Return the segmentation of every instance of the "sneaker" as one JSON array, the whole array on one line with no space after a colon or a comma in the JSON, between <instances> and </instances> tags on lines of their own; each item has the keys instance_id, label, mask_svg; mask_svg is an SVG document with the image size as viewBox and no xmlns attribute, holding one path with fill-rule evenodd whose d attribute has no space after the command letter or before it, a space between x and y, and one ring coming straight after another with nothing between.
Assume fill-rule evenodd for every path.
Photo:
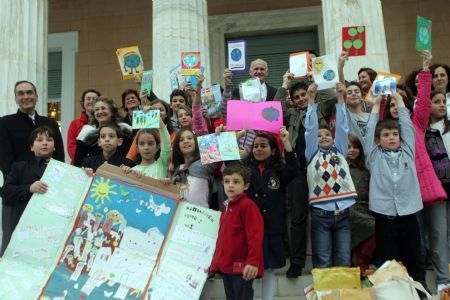
<instances>
[{"instance_id":1,"label":"sneaker","mask_svg":"<svg viewBox=\"0 0 450 300\"><path fill-rule=\"evenodd\" d=\"M291 263L291 264L287 272L286 273L286 277L289 278L299 278L297 277L301 276L302 271L302 267L301 266L297 264Z\"/></svg>"}]
</instances>

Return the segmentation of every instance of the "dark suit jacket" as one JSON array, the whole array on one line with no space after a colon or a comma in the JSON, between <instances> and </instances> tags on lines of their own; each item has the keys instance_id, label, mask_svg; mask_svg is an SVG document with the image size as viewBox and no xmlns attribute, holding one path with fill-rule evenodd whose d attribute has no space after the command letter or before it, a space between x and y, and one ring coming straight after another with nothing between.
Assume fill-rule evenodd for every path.
<instances>
[{"instance_id":1,"label":"dark suit jacket","mask_svg":"<svg viewBox=\"0 0 450 300\"><path fill-rule=\"evenodd\" d=\"M97 155L87 157L83 160L82 167L89 168L93 169L94 172L106 161L102 153ZM122 164L131 167L135 166L134 162L129 159L128 159L121 155L116 151L116 153L111 157L107 161L109 164L114 165L120 167Z\"/></svg>"},{"instance_id":2,"label":"dark suit jacket","mask_svg":"<svg viewBox=\"0 0 450 300\"><path fill-rule=\"evenodd\" d=\"M45 125L51 128L54 132L56 136L55 143L55 151L52 157L60 161L64 161L64 147L62 137L57 124L54 120L47 117L41 116L36 113L35 118L35 125L28 115L18 110L16 114L7 115L0 118L0 168L3 174L3 178L6 178L9 173L14 162L28 160L34 158L34 154L30 149L29 136L34 129L40 126Z\"/></svg>"},{"instance_id":3,"label":"dark suit jacket","mask_svg":"<svg viewBox=\"0 0 450 300\"><path fill-rule=\"evenodd\" d=\"M277 89L267 84L267 82L265 82L265 83L267 87L267 96L266 101L273 101L277 92ZM240 100L239 88L234 88L232 94L232 99L230 100Z\"/></svg>"}]
</instances>

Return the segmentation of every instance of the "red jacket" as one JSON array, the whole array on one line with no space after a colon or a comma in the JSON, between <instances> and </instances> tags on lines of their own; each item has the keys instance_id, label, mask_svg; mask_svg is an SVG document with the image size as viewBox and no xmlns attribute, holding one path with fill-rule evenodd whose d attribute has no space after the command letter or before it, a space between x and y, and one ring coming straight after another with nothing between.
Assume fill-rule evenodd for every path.
<instances>
[{"instance_id":1,"label":"red jacket","mask_svg":"<svg viewBox=\"0 0 450 300\"><path fill-rule=\"evenodd\" d=\"M82 111L79 119L74 119L70 124L67 134L67 150L69 155L71 159L71 164L73 164L74 156L75 158L76 144L76 139L81 129L84 125L88 124L88 117L84 111Z\"/></svg>"},{"instance_id":2,"label":"red jacket","mask_svg":"<svg viewBox=\"0 0 450 300\"><path fill-rule=\"evenodd\" d=\"M218 272L226 274L233 274L238 275L243 274L244 267L248 264L258 267L258 277L262 277L264 272L263 249L264 223L258 207L253 201L244 194L238 196L229 202L228 207L224 207L220 220L220 225L215 254L211 264L210 271L214 273Z\"/></svg>"}]
</instances>

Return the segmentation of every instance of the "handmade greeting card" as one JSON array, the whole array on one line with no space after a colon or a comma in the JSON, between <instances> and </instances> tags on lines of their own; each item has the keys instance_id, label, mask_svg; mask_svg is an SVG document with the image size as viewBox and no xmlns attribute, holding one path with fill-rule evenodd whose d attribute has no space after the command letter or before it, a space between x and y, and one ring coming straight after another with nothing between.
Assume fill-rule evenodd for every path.
<instances>
[{"instance_id":1,"label":"handmade greeting card","mask_svg":"<svg viewBox=\"0 0 450 300\"><path fill-rule=\"evenodd\" d=\"M232 160L240 160L239 150L236 138L235 132L224 132L219 134L213 134L205 135L198 137L198 142L202 164L207 164L215 162L225 161Z\"/></svg>"},{"instance_id":2,"label":"handmade greeting card","mask_svg":"<svg viewBox=\"0 0 450 300\"><path fill-rule=\"evenodd\" d=\"M396 92L396 79L392 77L386 77L386 78L379 80L375 80L373 84L374 88L373 89L373 94L376 95L391 95L395 90Z\"/></svg>"},{"instance_id":3,"label":"handmade greeting card","mask_svg":"<svg viewBox=\"0 0 450 300\"><path fill-rule=\"evenodd\" d=\"M322 90L332 88L334 88L339 80L336 59L335 55L325 55L327 56L322 56L314 58L312 60L313 77L315 82L318 86L318 90Z\"/></svg>"},{"instance_id":4,"label":"handmade greeting card","mask_svg":"<svg viewBox=\"0 0 450 300\"><path fill-rule=\"evenodd\" d=\"M348 56L361 56L366 55L366 43L365 32L366 34L365 26L352 26L348 27L342 27L342 51L348 52Z\"/></svg>"},{"instance_id":5,"label":"handmade greeting card","mask_svg":"<svg viewBox=\"0 0 450 300\"><path fill-rule=\"evenodd\" d=\"M220 105L222 98L220 86L219 84L210 87L204 88L202 88L201 93L202 104L205 109L206 109L207 113L207 115L211 115L216 114L220 112Z\"/></svg>"},{"instance_id":6,"label":"handmade greeting card","mask_svg":"<svg viewBox=\"0 0 450 300\"><path fill-rule=\"evenodd\" d=\"M144 112L140 110L136 111L133 111L132 126L133 129L150 128L159 128L160 124L160 110L150 110L146 112Z\"/></svg>"},{"instance_id":7,"label":"handmade greeting card","mask_svg":"<svg viewBox=\"0 0 450 300\"><path fill-rule=\"evenodd\" d=\"M370 104L373 103L373 91L375 87L375 82L377 81L379 82L387 78L393 78L395 79L395 83L397 86L400 81L401 77L401 76L397 74L391 73L382 72L378 72L377 76L374 82L366 95L364 100L368 103ZM377 91L377 92L380 91L382 86L379 84L380 89L378 90Z\"/></svg>"},{"instance_id":8,"label":"handmade greeting card","mask_svg":"<svg viewBox=\"0 0 450 300\"><path fill-rule=\"evenodd\" d=\"M281 105L281 102L277 101L273 101L254 103L246 101L233 100L229 100L227 104L227 130L239 130L248 129L270 131L268 132L279 133L280 128L283 124L283 117Z\"/></svg>"},{"instance_id":9,"label":"handmade greeting card","mask_svg":"<svg viewBox=\"0 0 450 300\"><path fill-rule=\"evenodd\" d=\"M193 75L197 74L200 70L201 66L201 59L200 52L182 52L181 57L181 74L184 75Z\"/></svg>"},{"instance_id":10,"label":"handmade greeting card","mask_svg":"<svg viewBox=\"0 0 450 300\"><path fill-rule=\"evenodd\" d=\"M195 88L196 86L197 81L197 77L198 76L194 75L185 76L181 74L181 65L179 65L169 70L170 78L171 90L179 89L183 89L185 86L190 85L190 86ZM200 72L204 74L205 66L201 66L200 71Z\"/></svg>"},{"instance_id":11,"label":"handmade greeting card","mask_svg":"<svg viewBox=\"0 0 450 300\"><path fill-rule=\"evenodd\" d=\"M137 45L131 47L121 48L116 50L116 54L118 58L120 66L122 73L123 80L131 79L137 76L141 76L144 70L144 66L142 58Z\"/></svg>"},{"instance_id":12,"label":"handmade greeting card","mask_svg":"<svg viewBox=\"0 0 450 300\"><path fill-rule=\"evenodd\" d=\"M309 52L305 51L307 52L299 52L291 54L290 55L289 59L290 73L293 73L295 78L303 78L307 76L307 74L310 70L310 63Z\"/></svg>"},{"instance_id":13,"label":"handmade greeting card","mask_svg":"<svg viewBox=\"0 0 450 300\"><path fill-rule=\"evenodd\" d=\"M145 90L149 95L152 87L153 75L153 70L148 70L143 72L143 77L142 75L140 90L141 92Z\"/></svg>"},{"instance_id":14,"label":"handmade greeting card","mask_svg":"<svg viewBox=\"0 0 450 300\"><path fill-rule=\"evenodd\" d=\"M416 50L419 51L428 50L432 50L432 21L419 16L417 18L417 24L416 45Z\"/></svg>"},{"instance_id":15,"label":"handmade greeting card","mask_svg":"<svg viewBox=\"0 0 450 300\"><path fill-rule=\"evenodd\" d=\"M253 102L260 102L263 100L262 97L262 86L260 80L257 78L253 78L255 79L250 79L244 82L239 84L240 99L243 100Z\"/></svg>"},{"instance_id":16,"label":"handmade greeting card","mask_svg":"<svg viewBox=\"0 0 450 300\"><path fill-rule=\"evenodd\" d=\"M246 62L247 58L246 47L246 42L243 40L235 40L231 41L227 41L228 56L228 69L235 73L241 73L245 71L246 69Z\"/></svg>"}]
</instances>

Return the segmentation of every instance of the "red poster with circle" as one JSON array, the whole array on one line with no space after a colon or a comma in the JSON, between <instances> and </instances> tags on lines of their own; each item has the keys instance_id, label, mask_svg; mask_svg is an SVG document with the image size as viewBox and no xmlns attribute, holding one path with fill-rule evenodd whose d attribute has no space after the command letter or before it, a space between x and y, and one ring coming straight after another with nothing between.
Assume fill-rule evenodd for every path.
<instances>
[{"instance_id":1,"label":"red poster with circle","mask_svg":"<svg viewBox=\"0 0 450 300\"><path fill-rule=\"evenodd\" d=\"M348 56L362 56L366 55L366 45L365 32L366 34L365 26L352 26L348 27L342 27L342 50L348 52Z\"/></svg>"}]
</instances>

